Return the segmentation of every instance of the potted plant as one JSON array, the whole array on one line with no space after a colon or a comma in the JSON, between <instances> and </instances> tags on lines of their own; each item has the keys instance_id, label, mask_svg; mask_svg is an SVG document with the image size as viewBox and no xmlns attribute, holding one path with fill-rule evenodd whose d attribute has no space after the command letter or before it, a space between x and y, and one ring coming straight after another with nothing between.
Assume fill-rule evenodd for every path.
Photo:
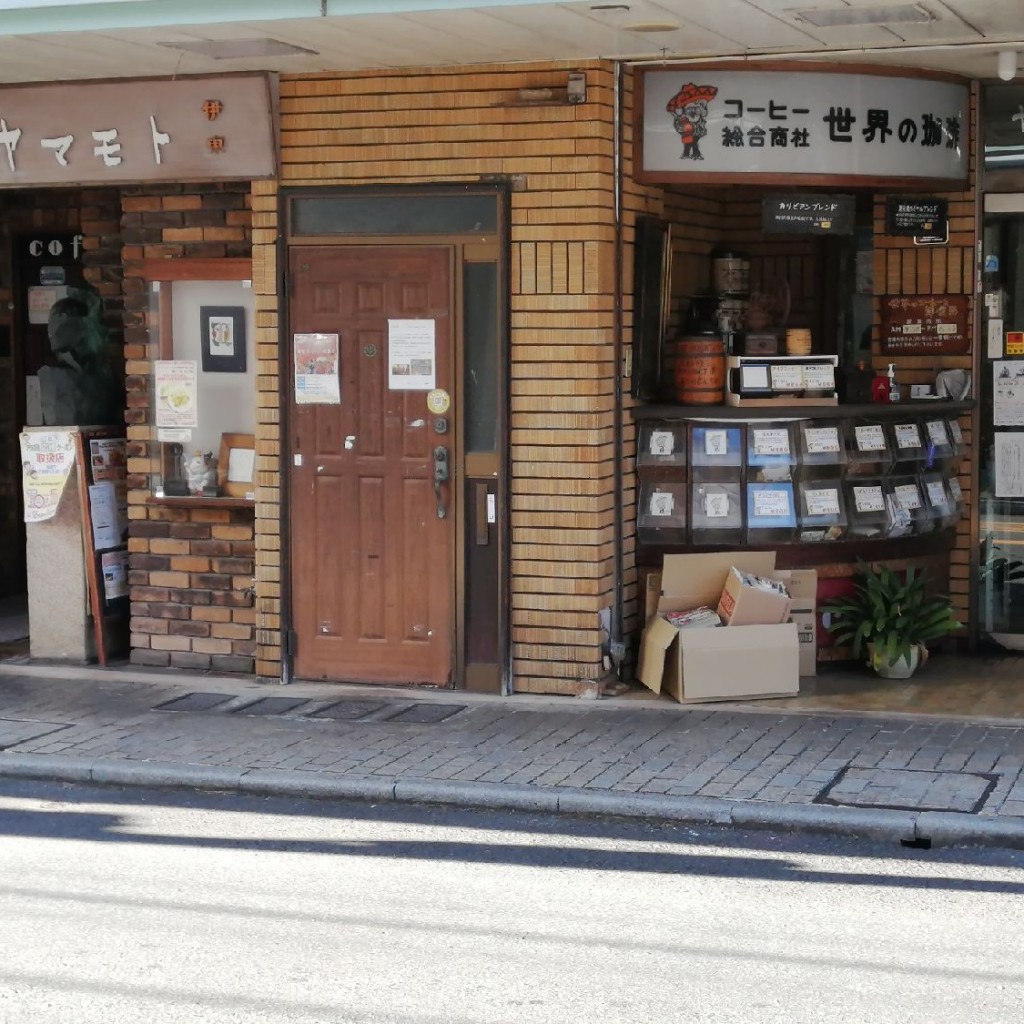
<instances>
[{"instance_id":1,"label":"potted plant","mask_svg":"<svg viewBox=\"0 0 1024 1024\"><path fill-rule=\"evenodd\" d=\"M962 625L954 618L949 597L928 594L926 577L909 568L903 576L888 568L875 569L862 564L852 594L829 602L822 609L832 616L827 628L840 644L848 644L857 658L867 650L871 667L880 675L887 678L909 678L927 656L927 644L944 637Z\"/></svg>"}]
</instances>

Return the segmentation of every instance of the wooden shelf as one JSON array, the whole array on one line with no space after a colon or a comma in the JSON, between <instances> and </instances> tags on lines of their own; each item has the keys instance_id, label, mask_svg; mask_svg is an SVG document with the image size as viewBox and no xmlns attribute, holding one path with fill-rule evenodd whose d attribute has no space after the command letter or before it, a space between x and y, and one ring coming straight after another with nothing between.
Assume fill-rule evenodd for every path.
<instances>
[{"instance_id":1,"label":"wooden shelf","mask_svg":"<svg viewBox=\"0 0 1024 1024\"><path fill-rule=\"evenodd\" d=\"M255 499L225 496L219 497L168 496L162 497L152 496L147 499L147 504L184 508L218 508L255 509Z\"/></svg>"},{"instance_id":2,"label":"wooden shelf","mask_svg":"<svg viewBox=\"0 0 1024 1024\"><path fill-rule=\"evenodd\" d=\"M687 421L692 420L727 421L798 419L831 420L850 418L892 418L921 415L957 416L966 414L975 408L975 401L930 400L920 399L891 404L875 403L822 406L791 405L761 406L750 408L721 405L680 405L666 404L637 406L630 410L635 421Z\"/></svg>"}]
</instances>

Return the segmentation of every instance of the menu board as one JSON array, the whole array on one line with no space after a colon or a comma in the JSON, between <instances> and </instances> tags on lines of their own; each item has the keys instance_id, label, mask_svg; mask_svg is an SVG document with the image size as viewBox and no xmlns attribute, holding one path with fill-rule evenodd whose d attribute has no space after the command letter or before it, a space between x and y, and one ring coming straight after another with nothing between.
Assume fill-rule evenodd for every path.
<instances>
[{"instance_id":1,"label":"menu board","mask_svg":"<svg viewBox=\"0 0 1024 1024\"><path fill-rule=\"evenodd\" d=\"M886 234L892 236L933 236L945 234L948 215L948 202L945 198L931 197L902 196L897 194L886 196Z\"/></svg>"},{"instance_id":2,"label":"menu board","mask_svg":"<svg viewBox=\"0 0 1024 1024\"><path fill-rule=\"evenodd\" d=\"M852 195L830 195L818 193L792 193L782 196L767 196L762 201L762 229L766 233L850 235L854 232L855 202Z\"/></svg>"},{"instance_id":3,"label":"menu board","mask_svg":"<svg viewBox=\"0 0 1024 1024\"><path fill-rule=\"evenodd\" d=\"M883 352L909 355L964 354L969 351L968 320L968 297L964 295L919 295L915 296L889 296L881 298L881 320L880 337Z\"/></svg>"}]
</instances>

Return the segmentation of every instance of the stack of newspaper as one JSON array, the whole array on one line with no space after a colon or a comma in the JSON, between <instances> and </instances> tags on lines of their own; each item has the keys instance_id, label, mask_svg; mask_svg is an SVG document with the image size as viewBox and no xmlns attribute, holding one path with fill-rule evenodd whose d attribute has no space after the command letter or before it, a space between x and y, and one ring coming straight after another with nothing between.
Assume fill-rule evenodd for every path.
<instances>
[{"instance_id":1,"label":"stack of newspaper","mask_svg":"<svg viewBox=\"0 0 1024 1024\"><path fill-rule=\"evenodd\" d=\"M739 579L741 586L778 594L784 597L789 597L787 589L782 582L755 575L741 570L733 566L730 572Z\"/></svg>"},{"instance_id":2,"label":"stack of newspaper","mask_svg":"<svg viewBox=\"0 0 1024 1024\"><path fill-rule=\"evenodd\" d=\"M706 606L702 606L690 610L678 612L668 612L665 616L670 623L680 629L691 628L716 627L722 624L721 618L716 611Z\"/></svg>"}]
</instances>

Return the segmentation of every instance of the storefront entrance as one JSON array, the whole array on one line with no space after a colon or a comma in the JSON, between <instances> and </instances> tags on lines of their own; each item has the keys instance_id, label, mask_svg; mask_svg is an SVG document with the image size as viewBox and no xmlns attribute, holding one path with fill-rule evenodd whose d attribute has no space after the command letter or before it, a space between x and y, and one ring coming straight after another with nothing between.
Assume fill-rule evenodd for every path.
<instances>
[{"instance_id":1,"label":"storefront entrance","mask_svg":"<svg viewBox=\"0 0 1024 1024\"><path fill-rule=\"evenodd\" d=\"M464 687L496 693L505 688L502 531L504 439L503 305L499 292L498 193L481 195L387 195L351 200L352 193L293 197L289 251L287 448L281 455L287 469L291 676L302 679Z\"/></svg>"}]
</instances>

